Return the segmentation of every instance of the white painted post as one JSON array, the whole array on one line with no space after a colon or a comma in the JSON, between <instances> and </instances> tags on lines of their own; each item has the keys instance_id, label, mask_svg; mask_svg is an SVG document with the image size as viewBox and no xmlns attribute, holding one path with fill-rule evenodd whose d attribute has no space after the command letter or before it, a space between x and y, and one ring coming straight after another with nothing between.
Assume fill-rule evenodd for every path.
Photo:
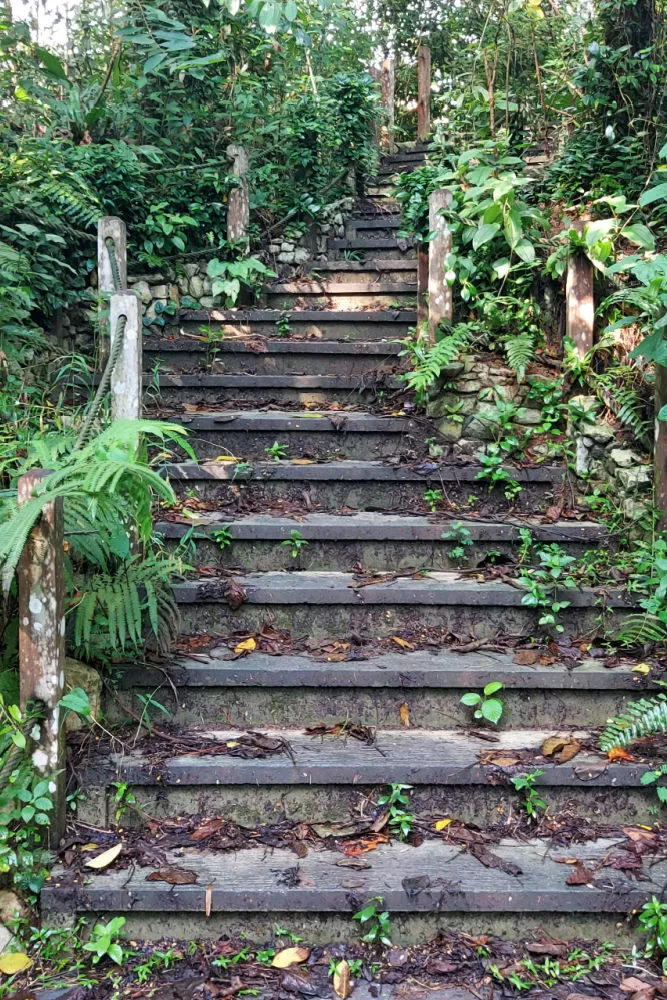
<instances>
[{"instance_id":1,"label":"white painted post","mask_svg":"<svg viewBox=\"0 0 667 1000\"><path fill-rule=\"evenodd\" d=\"M125 290L111 296L110 307L111 351L113 349L118 331L118 320L121 315L126 317L123 346L111 378L112 419L140 419L142 415L142 334L141 301L134 291Z\"/></svg>"},{"instance_id":2,"label":"white painted post","mask_svg":"<svg viewBox=\"0 0 667 1000\"><path fill-rule=\"evenodd\" d=\"M239 145L231 144L226 151L228 157L233 160L232 173L240 179L240 184L231 189L228 198L227 225L227 237L230 242L236 241L247 237L249 224L249 191L247 177L249 166L249 160L247 150Z\"/></svg>"},{"instance_id":3,"label":"white painted post","mask_svg":"<svg viewBox=\"0 0 667 1000\"><path fill-rule=\"evenodd\" d=\"M23 711L29 701L39 701L43 706L44 715L33 740L32 759L36 772L54 782L54 812L51 826L52 842L57 843L64 830L65 808L65 760L64 741L58 705L64 691L65 642L64 584L63 562L64 540L62 497L45 506L39 520L33 528L23 549L18 566L19 636L19 672L20 704ZM31 499L36 485L50 474L49 470L33 470L18 478L18 504L22 505Z\"/></svg>"},{"instance_id":4,"label":"white painted post","mask_svg":"<svg viewBox=\"0 0 667 1000\"><path fill-rule=\"evenodd\" d=\"M438 189L429 195L429 231L434 235L428 246L428 322L430 343L435 343L438 325L444 321L451 322L453 313L452 289L445 279L447 259L452 251L452 234L447 221L440 211L450 209L452 202L452 192L445 189Z\"/></svg>"},{"instance_id":5,"label":"white painted post","mask_svg":"<svg viewBox=\"0 0 667 1000\"><path fill-rule=\"evenodd\" d=\"M124 221L117 217L102 217L98 223L98 236L97 240L98 254L98 289L100 293L106 293L110 294L115 291L109 254L106 242L107 237L113 239L119 268L121 289L127 287L127 260L126 227Z\"/></svg>"},{"instance_id":6,"label":"white painted post","mask_svg":"<svg viewBox=\"0 0 667 1000\"><path fill-rule=\"evenodd\" d=\"M101 218L98 223L97 249L98 253L98 293L103 300L100 304L101 310L105 310L107 306L107 299L115 290L109 253L106 243L107 238L113 239L118 263L121 289L127 287L127 263L126 226L122 219L110 216ZM109 353L109 328L106 323L100 322L100 340L98 354L98 365L100 372L104 369Z\"/></svg>"},{"instance_id":7,"label":"white painted post","mask_svg":"<svg viewBox=\"0 0 667 1000\"><path fill-rule=\"evenodd\" d=\"M568 260L566 283L566 334L574 342L578 355L582 358L593 347L595 310L594 299L594 267L590 260L582 253L574 253Z\"/></svg>"}]
</instances>

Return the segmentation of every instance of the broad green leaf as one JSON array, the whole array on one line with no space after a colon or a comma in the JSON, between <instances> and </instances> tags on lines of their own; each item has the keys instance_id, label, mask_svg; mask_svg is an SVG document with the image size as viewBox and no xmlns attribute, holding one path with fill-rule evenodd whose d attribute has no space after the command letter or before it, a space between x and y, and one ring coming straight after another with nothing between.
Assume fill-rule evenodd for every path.
<instances>
[{"instance_id":1,"label":"broad green leaf","mask_svg":"<svg viewBox=\"0 0 667 1000\"><path fill-rule=\"evenodd\" d=\"M645 191L639 198L639 204L641 207L645 207L657 201L667 199L667 183L662 183Z\"/></svg>"},{"instance_id":2,"label":"broad green leaf","mask_svg":"<svg viewBox=\"0 0 667 1000\"><path fill-rule=\"evenodd\" d=\"M658 329L648 336L635 348L629 354L629 358L642 357L647 359L663 366L667 366L667 343L662 329Z\"/></svg>"},{"instance_id":3,"label":"broad green leaf","mask_svg":"<svg viewBox=\"0 0 667 1000\"><path fill-rule=\"evenodd\" d=\"M618 224L616 218L608 218L610 219L599 220L589 223L585 228L584 233L586 246L590 247L604 239L615 229Z\"/></svg>"},{"instance_id":4,"label":"broad green leaf","mask_svg":"<svg viewBox=\"0 0 667 1000\"><path fill-rule=\"evenodd\" d=\"M295 0L287 0L287 3L285 4L284 13L285 18L290 22L294 21L296 18L298 13L298 9Z\"/></svg>"},{"instance_id":5,"label":"broad green leaf","mask_svg":"<svg viewBox=\"0 0 667 1000\"><path fill-rule=\"evenodd\" d=\"M463 695L461 699L461 703L469 707L473 707L479 704L481 697L478 693L470 692Z\"/></svg>"},{"instance_id":6,"label":"broad green leaf","mask_svg":"<svg viewBox=\"0 0 667 1000\"><path fill-rule=\"evenodd\" d=\"M91 711L89 699L87 694L82 688L74 688L63 696L60 700L59 705L81 716L88 717L91 715Z\"/></svg>"},{"instance_id":7,"label":"broad green leaf","mask_svg":"<svg viewBox=\"0 0 667 1000\"><path fill-rule=\"evenodd\" d=\"M501 228L498 224L493 223L491 224L481 224L475 231L472 240L473 249L477 249L494 238Z\"/></svg>"},{"instance_id":8,"label":"broad green leaf","mask_svg":"<svg viewBox=\"0 0 667 1000\"><path fill-rule=\"evenodd\" d=\"M493 698L491 698L484 701L481 706L482 717L496 725L502 716L503 708L503 704L501 700Z\"/></svg>"},{"instance_id":9,"label":"broad green leaf","mask_svg":"<svg viewBox=\"0 0 667 1000\"><path fill-rule=\"evenodd\" d=\"M641 223L637 223L626 227L622 231L622 235L635 244L645 249L652 250L655 248L655 240L653 235L646 225Z\"/></svg>"},{"instance_id":10,"label":"broad green leaf","mask_svg":"<svg viewBox=\"0 0 667 1000\"><path fill-rule=\"evenodd\" d=\"M47 71L52 75L63 81L69 82L63 66L57 57L52 53L47 50L35 46L34 52Z\"/></svg>"},{"instance_id":11,"label":"broad green leaf","mask_svg":"<svg viewBox=\"0 0 667 1000\"><path fill-rule=\"evenodd\" d=\"M521 239L514 248L514 250L518 257L526 263L533 263L536 257L534 245L526 239Z\"/></svg>"}]
</instances>

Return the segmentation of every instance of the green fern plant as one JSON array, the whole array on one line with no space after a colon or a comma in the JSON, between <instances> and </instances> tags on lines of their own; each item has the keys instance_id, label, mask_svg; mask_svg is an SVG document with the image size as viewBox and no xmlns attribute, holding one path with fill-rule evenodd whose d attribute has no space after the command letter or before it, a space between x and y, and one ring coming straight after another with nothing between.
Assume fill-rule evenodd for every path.
<instances>
[{"instance_id":1,"label":"green fern plant","mask_svg":"<svg viewBox=\"0 0 667 1000\"><path fill-rule=\"evenodd\" d=\"M661 643L667 639L667 626L659 617L647 611L645 614L636 614L630 615L625 619L623 627L616 637L616 643L625 648L638 646L645 643Z\"/></svg>"},{"instance_id":2,"label":"green fern plant","mask_svg":"<svg viewBox=\"0 0 667 1000\"><path fill-rule=\"evenodd\" d=\"M661 693L653 697L641 699L628 705L624 713L610 720L600 738L600 748L606 753L616 747L624 748L628 746L637 740L650 735L667 732L667 696Z\"/></svg>"},{"instance_id":3,"label":"green fern plant","mask_svg":"<svg viewBox=\"0 0 667 1000\"><path fill-rule=\"evenodd\" d=\"M530 334L525 333L514 336L508 336L504 343L505 351L509 365L515 373L519 382L523 381L528 367L534 356L535 350L535 344L534 337Z\"/></svg>"},{"instance_id":4,"label":"green fern plant","mask_svg":"<svg viewBox=\"0 0 667 1000\"><path fill-rule=\"evenodd\" d=\"M423 396L439 377L443 369L457 360L469 342L469 332L464 324L458 324L443 336L435 345L425 346L418 341L404 341L405 349L400 356L411 355L413 370L400 376L418 396Z\"/></svg>"}]
</instances>

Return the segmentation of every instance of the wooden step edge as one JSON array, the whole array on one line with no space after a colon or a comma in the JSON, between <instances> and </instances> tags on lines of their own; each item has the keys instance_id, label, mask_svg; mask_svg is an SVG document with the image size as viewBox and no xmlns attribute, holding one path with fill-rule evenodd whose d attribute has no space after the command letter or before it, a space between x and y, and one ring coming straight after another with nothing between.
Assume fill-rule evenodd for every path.
<instances>
[{"instance_id":1,"label":"wooden step edge","mask_svg":"<svg viewBox=\"0 0 667 1000\"><path fill-rule=\"evenodd\" d=\"M404 345L398 340L382 340L366 341L358 340L342 341L321 339L313 340L304 340L284 338L265 338L260 352L253 348L253 342L242 338L216 341L212 344L208 340L188 337L168 338L146 339L143 343L143 352L147 354L158 353L207 353L213 347L217 353L241 353L255 356L259 353L278 354L339 354L346 355L371 354L381 356L397 355L404 350Z\"/></svg>"},{"instance_id":2,"label":"wooden step edge","mask_svg":"<svg viewBox=\"0 0 667 1000\"><path fill-rule=\"evenodd\" d=\"M266 294L319 295L317 294L339 295L416 294L417 290L417 283L384 281L372 283L359 282L355 283L333 282L312 282L292 282L265 286L264 290ZM293 312L291 316L302 316L302 312Z\"/></svg>"},{"instance_id":3,"label":"wooden step edge","mask_svg":"<svg viewBox=\"0 0 667 1000\"><path fill-rule=\"evenodd\" d=\"M416 321L416 311L412 309L344 310L282 310L274 309L224 310L215 308L210 310L202 310L180 309L176 315L179 322L223 322L232 324L277 323L282 317L294 322L365 323L412 323Z\"/></svg>"}]
</instances>

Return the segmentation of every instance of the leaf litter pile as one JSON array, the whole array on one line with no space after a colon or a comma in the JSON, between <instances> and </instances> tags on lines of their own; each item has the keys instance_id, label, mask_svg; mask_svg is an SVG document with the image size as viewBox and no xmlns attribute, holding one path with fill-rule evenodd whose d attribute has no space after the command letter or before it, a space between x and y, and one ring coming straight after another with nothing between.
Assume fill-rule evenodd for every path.
<instances>
[{"instance_id":1,"label":"leaf litter pile","mask_svg":"<svg viewBox=\"0 0 667 1000\"><path fill-rule=\"evenodd\" d=\"M457 988L468 992L469 1000L496 1000L519 995L534 998L549 996L557 1000L659 1000L667 997L667 985L655 963L647 960L629 967L613 947L579 939L566 942L541 932L523 941L507 941L487 935L473 936L453 931L441 931L431 942L414 947L391 946L384 949L351 941L311 947L297 935L276 925L276 935L262 946L224 936L217 941L181 942L166 938L151 945L132 941L129 956L120 967L101 962L85 987L77 986L74 973L68 989L68 973L58 969L57 981L65 988L59 1000L109 1000L113 996L144 1000L157 994L164 1000L227 1000L249 994L268 1000L293 1000L298 997L343 1000L364 994L391 1000L421 1000L432 991ZM46 963L40 960L38 972L29 968L14 985L13 1000L38 1000L38 987L51 975ZM170 954L169 964L159 958Z\"/></svg>"}]
</instances>

